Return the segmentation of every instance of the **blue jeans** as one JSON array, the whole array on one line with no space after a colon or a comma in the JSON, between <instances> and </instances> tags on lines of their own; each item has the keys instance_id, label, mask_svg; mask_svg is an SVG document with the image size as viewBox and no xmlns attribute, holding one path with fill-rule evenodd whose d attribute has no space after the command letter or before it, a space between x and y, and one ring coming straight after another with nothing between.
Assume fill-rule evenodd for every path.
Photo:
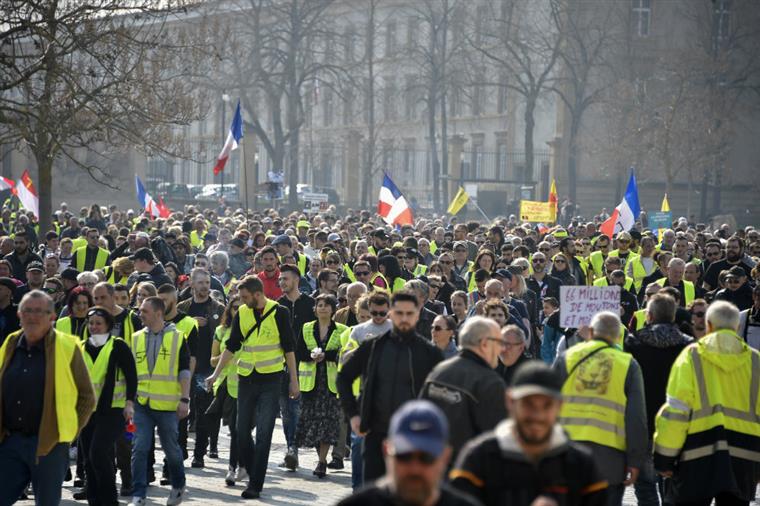
<instances>
[{"instance_id":1,"label":"blue jeans","mask_svg":"<svg viewBox=\"0 0 760 506\"><path fill-rule=\"evenodd\" d=\"M59 443L46 455L41 457L37 460L36 453L38 442L38 436L26 436L19 434L8 434L0 446L0 505L9 505L15 503L30 481L33 485L35 504L40 505L56 505L60 503L62 486L69 462L69 443Z\"/></svg>"},{"instance_id":2,"label":"blue jeans","mask_svg":"<svg viewBox=\"0 0 760 506\"><path fill-rule=\"evenodd\" d=\"M238 394L237 415L238 459L245 467L250 479L248 488L259 492L262 490L268 463L272 436L279 407L280 381L257 381L245 377L241 377ZM255 445L251 434L254 427L256 428L256 440Z\"/></svg>"},{"instance_id":3,"label":"blue jeans","mask_svg":"<svg viewBox=\"0 0 760 506\"><path fill-rule=\"evenodd\" d=\"M355 491L362 487L363 483L362 447L363 437L357 435L351 431L351 455L352 471L351 475L352 485L352 489Z\"/></svg>"},{"instance_id":4,"label":"blue jeans","mask_svg":"<svg viewBox=\"0 0 760 506\"><path fill-rule=\"evenodd\" d=\"M288 448L296 447L295 435L300 415L300 399L290 399L289 394L289 377L286 369L286 373L282 375L282 380L279 401L279 407L283 426L283 430Z\"/></svg>"},{"instance_id":5,"label":"blue jeans","mask_svg":"<svg viewBox=\"0 0 760 506\"><path fill-rule=\"evenodd\" d=\"M172 488L177 489L183 488L186 482L182 452L178 440L178 418L175 411L159 411L151 409L135 402L134 422L136 426L136 430L133 441L132 460L132 471L134 483L133 497L142 498L146 497L148 457L154 437L154 428L158 429L159 437L165 456Z\"/></svg>"},{"instance_id":6,"label":"blue jeans","mask_svg":"<svg viewBox=\"0 0 760 506\"><path fill-rule=\"evenodd\" d=\"M638 478L634 486L635 495L639 506L660 506L660 499L658 493L658 476L654 468L653 459L650 447L650 451L644 464L640 470Z\"/></svg>"}]
</instances>

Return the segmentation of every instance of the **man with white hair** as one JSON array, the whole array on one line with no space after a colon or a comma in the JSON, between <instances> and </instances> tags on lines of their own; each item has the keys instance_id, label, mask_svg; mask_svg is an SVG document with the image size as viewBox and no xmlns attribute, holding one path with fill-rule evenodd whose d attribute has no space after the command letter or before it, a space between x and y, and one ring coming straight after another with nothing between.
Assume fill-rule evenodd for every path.
<instances>
[{"instance_id":1,"label":"man with white hair","mask_svg":"<svg viewBox=\"0 0 760 506\"><path fill-rule=\"evenodd\" d=\"M673 287L679 290L681 294L681 306L686 308L695 298L695 287L693 283L684 279L684 276L686 264L682 259L675 257L669 261L667 271L667 276L655 281L662 287Z\"/></svg>"},{"instance_id":2,"label":"man with white hair","mask_svg":"<svg viewBox=\"0 0 760 506\"><path fill-rule=\"evenodd\" d=\"M682 351L672 366L667 387L667 397L655 420L656 430L654 437L654 465L661 475L672 479L674 503L709 504L715 499L716 504L746 505L755 498L758 464L760 457L760 420L758 416L758 393L760 389L760 354L748 346L737 334L740 317L738 309L730 303L718 300L709 306L706 315L708 334Z\"/></svg>"},{"instance_id":3,"label":"man with white hair","mask_svg":"<svg viewBox=\"0 0 760 506\"><path fill-rule=\"evenodd\" d=\"M430 373L425 381L420 397L432 401L444 412L452 429L449 434L449 442L452 448L454 459L466 442L484 432L491 430L508 415L504 404L505 384L494 369L498 363L500 353L505 344L498 325L492 320L477 315L467 319L459 333L459 340L462 350L458 355L438 364Z\"/></svg>"},{"instance_id":4,"label":"man with white hair","mask_svg":"<svg viewBox=\"0 0 760 506\"><path fill-rule=\"evenodd\" d=\"M560 414L560 422L571 439L589 447L604 477L609 484L608 501L609 506L621 505L625 487L635 483L642 465L646 462L648 438L643 380L640 366L632 356L619 348L621 323L619 315L606 311L595 314L589 327L580 330L590 338L586 342L575 345L559 356L554 366L563 380L563 404Z\"/></svg>"}]
</instances>

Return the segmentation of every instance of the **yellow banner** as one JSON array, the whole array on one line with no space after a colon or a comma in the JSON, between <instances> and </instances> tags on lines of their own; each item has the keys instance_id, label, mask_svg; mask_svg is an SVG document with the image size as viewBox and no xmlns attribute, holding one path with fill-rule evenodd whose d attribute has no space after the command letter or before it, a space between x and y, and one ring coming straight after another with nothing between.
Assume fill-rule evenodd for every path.
<instances>
[{"instance_id":1,"label":"yellow banner","mask_svg":"<svg viewBox=\"0 0 760 506\"><path fill-rule=\"evenodd\" d=\"M553 222L555 218L554 204L552 202L532 201L522 200L520 204L520 220L527 222L545 222L543 223Z\"/></svg>"},{"instance_id":2,"label":"yellow banner","mask_svg":"<svg viewBox=\"0 0 760 506\"><path fill-rule=\"evenodd\" d=\"M466 204L469 199L469 196L461 186L457 193L451 202L448 208L447 212L452 215L456 215Z\"/></svg>"}]
</instances>

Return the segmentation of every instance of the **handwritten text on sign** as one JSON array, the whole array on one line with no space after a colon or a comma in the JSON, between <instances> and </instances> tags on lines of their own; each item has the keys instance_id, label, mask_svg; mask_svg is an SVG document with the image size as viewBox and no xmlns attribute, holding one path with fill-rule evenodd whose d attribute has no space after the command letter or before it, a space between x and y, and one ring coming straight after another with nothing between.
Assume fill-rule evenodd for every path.
<instances>
[{"instance_id":1,"label":"handwritten text on sign","mask_svg":"<svg viewBox=\"0 0 760 506\"><path fill-rule=\"evenodd\" d=\"M620 305L620 286L601 287L589 286L560 286L560 326L564 328L577 328L589 324L595 314L602 311L611 311L619 315Z\"/></svg>"}]
</instances>

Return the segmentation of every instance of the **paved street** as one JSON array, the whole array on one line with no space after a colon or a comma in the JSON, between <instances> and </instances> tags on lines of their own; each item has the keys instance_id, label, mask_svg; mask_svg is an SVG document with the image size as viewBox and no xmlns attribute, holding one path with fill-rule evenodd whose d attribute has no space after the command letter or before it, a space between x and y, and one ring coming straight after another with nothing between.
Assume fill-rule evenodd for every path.
<instances>
[{"instance_id":1,"label":"paved street","mask_svg":"<svg viewBox=\"0 0 760 506\"><path fill-rule=\"evenodd\" d=\"M245 501L240 496L245 484L238 484L234 487L227 487L224 480L226 474L229 443L226 427L222 427L219 445L220 459L206 459L206 467L202 469L190 469L190 458L186 462L186 470L188 482L188 496L183 504L198 505L218 505L234 503L259 503L275 505L331 505L350 493L350 461L345 461L345 469L340 471L329 471L327 477L321 480L313 476L312 472L317 463L316 452L312 450L301 450L299 455L300 467L296 473L292 473L276 466L282 460L285 450L285 442L280 420L278 419L273 438L269 469L261 498L257 501ZM148 489L149 504L164 504L170 487L155 484ZM87 504L72 500L73 488L70 481L65 484L62 504L68 506ZM636 502L632 488L627 488L624 504L634 506ZM160 465L156 465L156 474L160 477ZM159 462L163 459L159 451L156 458ZM128 502L128 498L121 498L123 505ZM192 440L188 447L192 448Z\"/></svg>"}]
</instances>

